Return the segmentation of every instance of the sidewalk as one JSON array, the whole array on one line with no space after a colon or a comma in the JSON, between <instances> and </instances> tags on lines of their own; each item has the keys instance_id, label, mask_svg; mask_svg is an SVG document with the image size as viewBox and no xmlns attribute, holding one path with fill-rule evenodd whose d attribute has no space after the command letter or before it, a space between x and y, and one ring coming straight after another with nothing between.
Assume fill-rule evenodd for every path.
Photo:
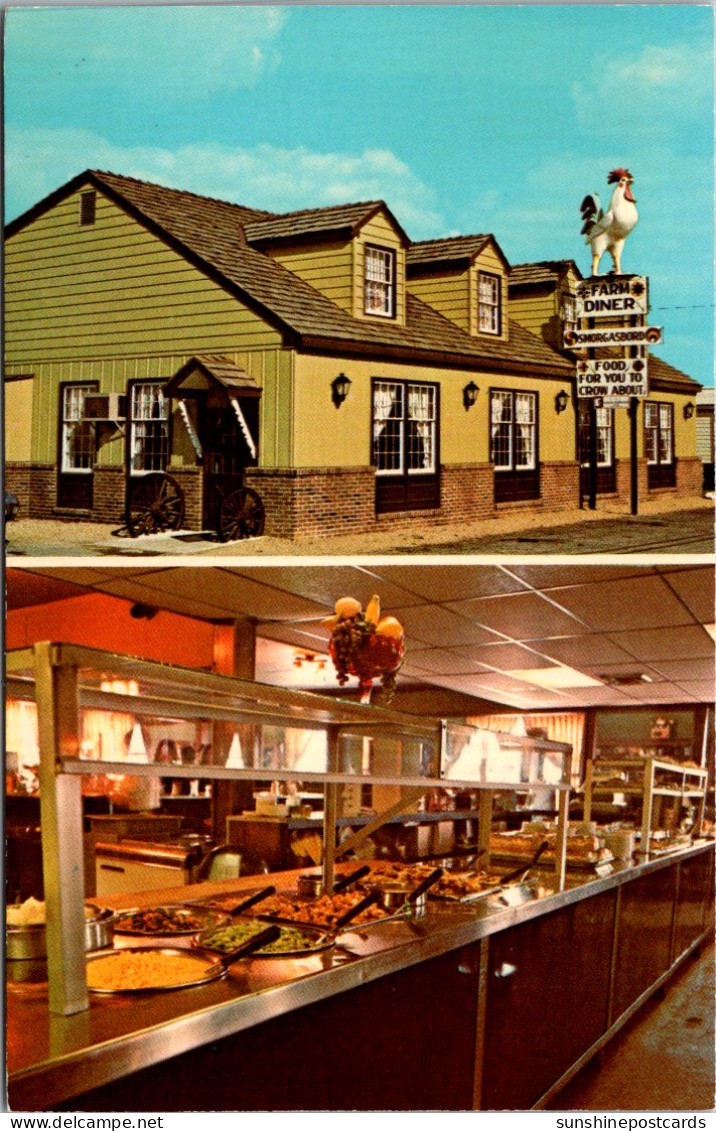
<instances>
[{"instance_id":1,"label":"sidewalk","mask_svg":"<svg viewBox=\"0 0 716 1131\"><path fill-rule=\"evenodd\" d=\"M354 558L362 555L507 554L685 553L714 553L714 499L696 497L685 499L666 496L642 502L639 515L633 517L613 503L600 504L599 509L550 513L517 513L477 522L423 528L413 532L391 530L296 542L270 537L244 540L226 544L218 542L212 532L185 531L130 538L111 525L18 519L6 527L8 559L56 557L144 558L170 556L186 557L209 556L222 558L330 556Z\"/></svg>"}]
</instances>

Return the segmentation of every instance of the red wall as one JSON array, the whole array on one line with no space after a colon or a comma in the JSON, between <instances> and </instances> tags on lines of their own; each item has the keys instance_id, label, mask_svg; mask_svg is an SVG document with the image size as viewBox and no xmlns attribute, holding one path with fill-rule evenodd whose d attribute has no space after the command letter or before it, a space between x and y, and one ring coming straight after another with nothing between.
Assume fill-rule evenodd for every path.
<instances>
[{"instance_id":1,"label":"red wall","mask_svg":"<svg viewBox=\"0 0 716 1131\"><path fill-rule=\"evenodd\" d=\"M122 654L160 661L180 666L212 668L214 664L215 629L213 625L187 617L160 611L151 620L131 618L130 613L132 602L101 594L89 594L52 603L8 611L6 625L6 650L17 649L42 640L80 644Z\"/></svg>"}]
</instances>

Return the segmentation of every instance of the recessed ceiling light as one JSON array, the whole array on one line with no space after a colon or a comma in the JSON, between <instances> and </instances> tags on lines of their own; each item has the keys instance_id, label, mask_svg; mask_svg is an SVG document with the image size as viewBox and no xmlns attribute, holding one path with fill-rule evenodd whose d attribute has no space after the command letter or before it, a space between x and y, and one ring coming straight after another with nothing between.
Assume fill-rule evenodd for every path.
<instances>
[{"instance_id":1,"label":"recessed ceiling light","mask_svg":"<svg viewBox=\"0 0 716 1131\"><path fill-rule=\"evenodd\" d=\"M548 689L561 689L601 686L601 681L568 666L563 665L554 667L511 670L505 673L511 677L526 682Z\"/></svg>"}]
</instances>

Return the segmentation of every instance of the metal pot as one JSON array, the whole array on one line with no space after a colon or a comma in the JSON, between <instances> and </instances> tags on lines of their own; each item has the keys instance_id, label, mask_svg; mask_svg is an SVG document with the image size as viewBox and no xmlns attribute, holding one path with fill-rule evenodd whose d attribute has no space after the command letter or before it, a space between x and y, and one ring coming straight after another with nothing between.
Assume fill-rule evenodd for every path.
<instances>
[{"instance_id":1,"label":"metal pot","mask_svg":"<svg viewBox=\"0 0 716 1131\"><path fill-rule=\"evenodd\" d=\"M26 960L41 959L47 957L47 941L45 924L33 924L29 925L8 925L6 929L6 959L11 960ZM85 919L85 950L92 951L111 946L114 933L114 911L89 903L84 906L92 913Z\"/></svg>"}]
</instances>

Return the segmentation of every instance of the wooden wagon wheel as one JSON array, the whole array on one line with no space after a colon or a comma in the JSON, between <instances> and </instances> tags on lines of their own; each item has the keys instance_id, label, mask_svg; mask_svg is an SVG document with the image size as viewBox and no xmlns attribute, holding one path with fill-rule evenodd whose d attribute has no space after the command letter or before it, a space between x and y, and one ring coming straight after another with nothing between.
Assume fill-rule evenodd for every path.
<instances>
[{"instance_id":1,"label":"wooden wagon wheel","mask_svg":"<svg viewBox=\"0 0 716 1131\"><path fill-rule=\"evenodd\" d=\"M133 538L140 535L180 529L184 521L185 505L184 493L178 483L169 475L156 472L140 477L131 489L126 510L126 522L128 530Z\"/></svg>"},{"instance_id":2,"label":"wooden wagon wheel","mask_svg":"<svg viewBox=\"0 0 716 1131\"><path fill-rule=\"evenodd\" d=\"M217 522L217 533L220 540L224 542L245 538L259 536L263 533L265 522L265 509L260 496L252 488L242 487L228 494L222 501L219 507Z\"/></svg>"}]
</instances>

